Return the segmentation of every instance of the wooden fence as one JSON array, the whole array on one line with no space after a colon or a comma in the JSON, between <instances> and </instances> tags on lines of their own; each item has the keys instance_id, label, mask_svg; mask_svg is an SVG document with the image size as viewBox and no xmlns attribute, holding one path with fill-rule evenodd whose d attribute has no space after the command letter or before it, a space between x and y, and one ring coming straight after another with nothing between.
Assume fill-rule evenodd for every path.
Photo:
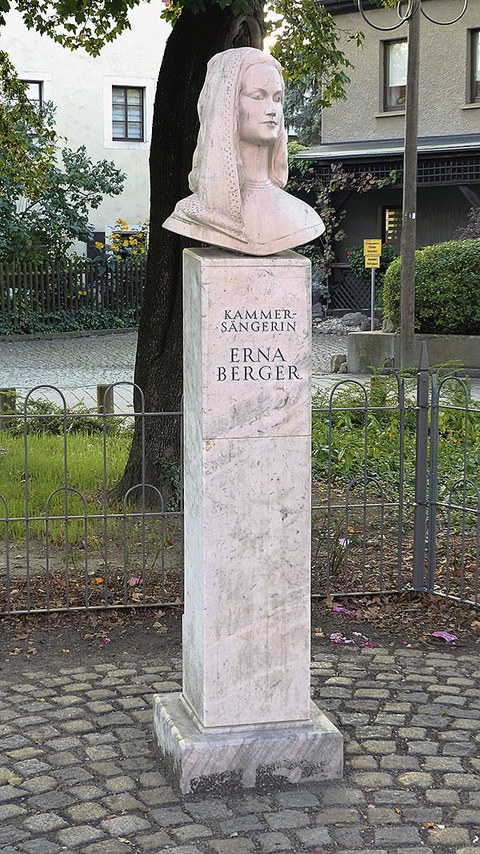
<instances>
[{"instance_id":1,"label":"wooden fence","mask_svg":"<svg viewBox=\"0 0 480 854\"><path fill-rule=\"evenodd\" d=\"M72 257L57 263L15 263L0 262L0 314L14 314L18 319L33 314L47 325L58 312L77 312L83 308L101 311L109 310L121 319L127 318L137 323L140 315L145 278L146 261L129 259L116 262L113 266L106 269L88 259Z\"/></svg>"}]
</instances>

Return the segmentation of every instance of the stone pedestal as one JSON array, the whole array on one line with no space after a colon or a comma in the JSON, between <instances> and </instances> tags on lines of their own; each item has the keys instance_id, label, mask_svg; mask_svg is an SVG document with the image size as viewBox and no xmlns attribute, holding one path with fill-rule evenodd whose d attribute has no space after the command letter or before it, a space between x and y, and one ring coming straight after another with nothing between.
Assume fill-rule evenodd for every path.
<instances>
[{"instance_id":1,"label":"stone pedestal","mask_svg":"<svg viewBox=\"0 0 480 854\"><path fill-rule=\"evenodd\" d=\"M184 335L185 611L183 625L183 694L155 696L155 731L162 752L172 762L183 793L213 786L219 782L251 786L281 778L294 782L340 777L342 772L342 735L310 701L310 453L311 320L310 263L291 250L266 258L246 257L213 248L184 251Z\"/></svg>"}]
</instances>

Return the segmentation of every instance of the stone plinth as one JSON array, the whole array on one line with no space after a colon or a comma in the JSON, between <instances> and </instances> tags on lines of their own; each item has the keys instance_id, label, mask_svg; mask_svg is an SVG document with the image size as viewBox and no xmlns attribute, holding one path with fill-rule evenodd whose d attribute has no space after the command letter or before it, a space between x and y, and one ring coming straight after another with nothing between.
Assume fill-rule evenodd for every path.
<instances>
[{"instance_id":1,"label":"stone plinth","mask_svg":"<svg viewBox=\"0 0 480 854\"><path fill-rule=\"evenodd\" d=\"M270 258L246 257L212 248L184 252L184 412L185 530L185 611L183 625L183 695L158 696L155 700L155 729L161 750L173 762L183 792L212 783L224 774L251 787L263 777L279 776L292 781L340 776L343 744L338 732L310 702L310 455L311 319L310 263L290 250Z\"/></svg>"}]
</instances>

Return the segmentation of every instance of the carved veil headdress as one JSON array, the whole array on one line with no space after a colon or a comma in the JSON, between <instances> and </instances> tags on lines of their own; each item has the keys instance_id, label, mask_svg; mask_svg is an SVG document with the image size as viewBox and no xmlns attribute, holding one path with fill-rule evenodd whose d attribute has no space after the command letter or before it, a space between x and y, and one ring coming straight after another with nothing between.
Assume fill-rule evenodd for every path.
<instances>
[{"instance_id":1,"label":"carved veil headdress","mask_svg":"<svg viewBox=\"0 0 480 854\"><path fill-rule=\"evenodd\" d=\"M239 99L244 73L251 65L268 64L277 69L283 82L281 66L273 57L257 49L248 47L224 51L214 56L208 63L205 82L199 98L198 109L200 128L189 179L189 186L193 194L177 204L173 216L186 221L194 221L229 235L238 240L247 242L242 215L241 190L244 181L239 148L238 119L239 115ZM272 182L281 188L285 185L288 177L287 152L287 138L282 114L280 132L270 152L269 175Z\"/></svg>"}]
</instances>

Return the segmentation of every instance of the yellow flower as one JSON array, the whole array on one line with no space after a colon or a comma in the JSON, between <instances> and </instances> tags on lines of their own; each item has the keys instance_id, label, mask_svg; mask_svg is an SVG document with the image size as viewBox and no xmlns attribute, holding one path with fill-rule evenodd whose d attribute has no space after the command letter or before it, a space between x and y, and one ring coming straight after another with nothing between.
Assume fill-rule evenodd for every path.
<instances>
[{"instance_id":1,"label":"yellow flower","mask_svg":"<svg viewBox=\"0 0 480 854\"><path fill-rule=\"evenodd\" d=\"M100 242L95 242L95 247L100 250L100 249L104 248L104 243Z\"/></svg>"},{"instance_id":2,"label":"yellow flower","mask_svg":"<svg viewBox=\"0 0 480 854\"><path fill-rule=\"evenodd\" d=\"M123 242L123 246L126 247L130 246L129 245L129 241L128 240L124 240Z\"/></svg>"}]
</instances>

